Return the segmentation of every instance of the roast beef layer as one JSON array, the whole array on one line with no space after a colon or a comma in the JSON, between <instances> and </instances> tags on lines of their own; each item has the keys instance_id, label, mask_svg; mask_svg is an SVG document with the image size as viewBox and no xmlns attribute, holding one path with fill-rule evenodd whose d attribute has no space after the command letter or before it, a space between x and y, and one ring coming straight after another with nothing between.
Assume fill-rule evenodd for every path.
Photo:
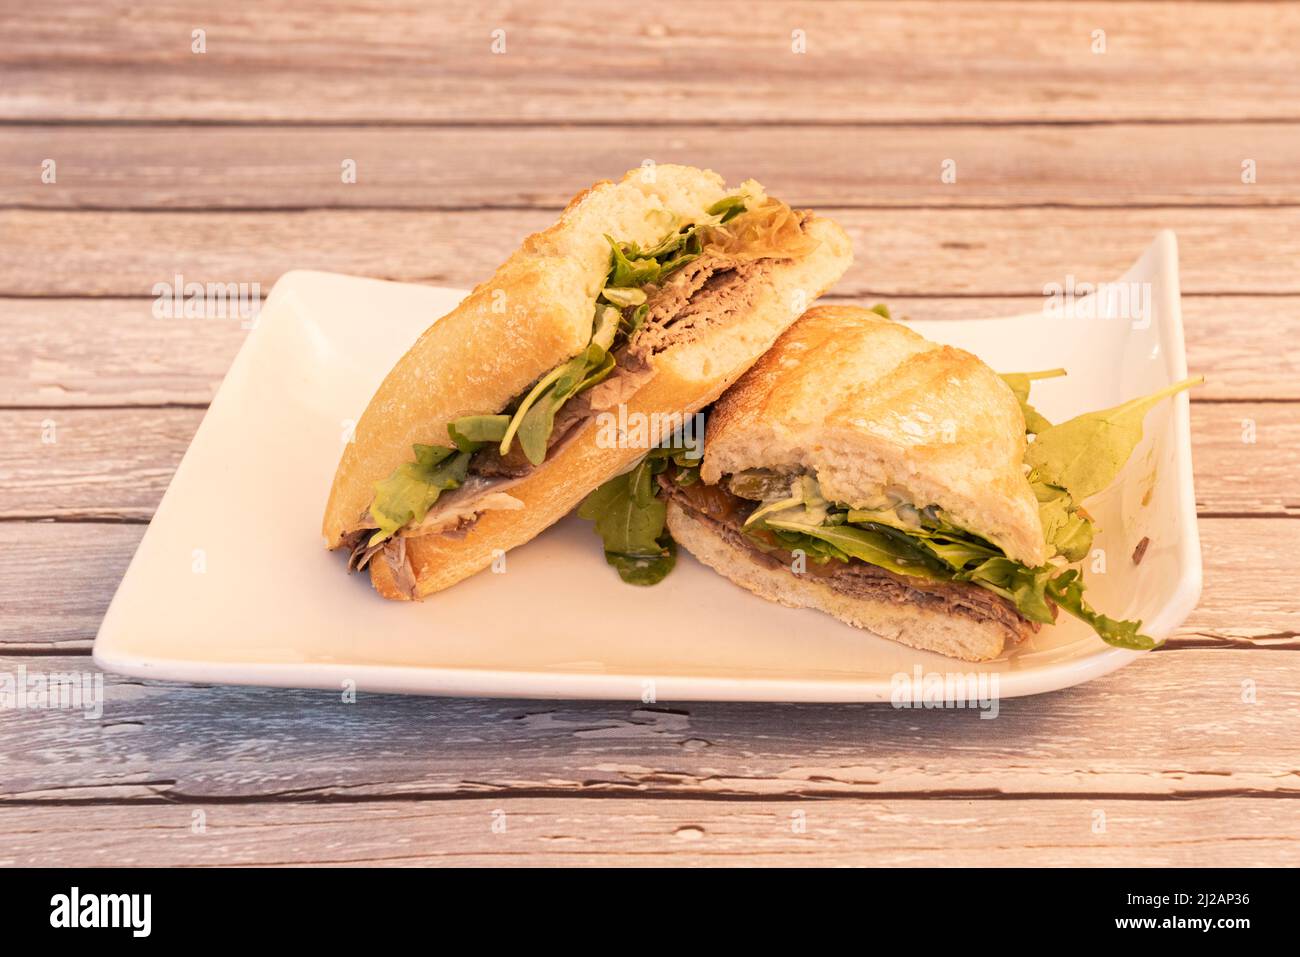
<instances>
[{"instance_id":1,"label":"roast beef layer","mask_svg":"<svg viewBox=\"0 0 1300 957\"><path fill-rule=\"evenodd\" d=\"M830 561L824 565L809 564L807 574L814 576L832 589L855 598L880 600L902 605L918 605L977 620L993 622L1005 628L1012 640L1018 642L1036 630L1038 626L1022 617L1010 602L978 586L960 582L940 582L900 575L862 561L852 559L847 562ZM743 530L744 519L754 504L733 496L719 488L699 485L679 486L666 475L660 476L661 488L695 519L707 525L726 542L749 553L753 560L770 567L790 569L795 557L785 550L764 551Z\"/></svg>"},{"instance_id":2,"label":"roast beef layer","mask_svg":"<svg viewBox=\"0 0 1300 957\"><path fill-rule=\"evenodd\" d=\"M641 365L652 355L696 338L706 327L750 310L759 290L754 280L776 268L777 260L767 259L739 262L723 257L705 255L683 267L649 298L647 315L628 347L627 355L633 364Z\"/></svg>"}]
</instances>

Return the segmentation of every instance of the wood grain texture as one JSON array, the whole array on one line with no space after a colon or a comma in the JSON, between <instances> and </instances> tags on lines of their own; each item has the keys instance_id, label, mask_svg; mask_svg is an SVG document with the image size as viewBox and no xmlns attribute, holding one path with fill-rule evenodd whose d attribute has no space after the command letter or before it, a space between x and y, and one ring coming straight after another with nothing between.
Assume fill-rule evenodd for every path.
<instances>
[{"instance_id":1,"label":"wood grain texture","mask_svg":"<svg viewBox=\"0 0 1300 957\"><path fill-rule=\"evenodd\" d=\"M0 476L0 519L149 520L203 417L202 408L68 409L0 411L0 444L8 452ZM1198 509L1203 513L1229 513L1265 516L1300 515L1300 479L1295 470L1295 458L1300 446L1300 415L1291 403L1197 403L1193 404L1193 445Z\"/></svg>"},{"instance_id":2,"label":"wood grain texture","mask_svg":"<svg viewBox=\"0 0 1300 957\"><path fill-rule=\"evenodd\" d=\"M64 648L87 649L144 530L142 525L87 522L9 522L0 522L0 648L38 650ZM1214 517L1199 520L1205 570L1205 584L1201 603L1178 632L1177 646L1213 646L1275 649L1300 647L1300 606L1294 601L1294 570L1284 556L1300 553L1300 521L1284 518L1246 517Z\"/></svg>"},{"instance_id":3,"label":"wood grain texture","mask_svg":"<svg viewBox=\"0 0 1300 957\"><path fill-rule=\"evenodd\" d=\"M213 398L247 333L241 319L184 320L154 318L152 299L0 299L0 328L4 329L5 344L0 353L0 406L62 407L92 405L128 405L207 404Z\"/></svg>"},{"instance_id":4,"label":"wood grain texture","mask_svg":"<svg viewBox=\"0 0 1300 957\"><path fill-rule=\"evenodd\" d=\"M410 211L328 210L261 212L146 212L10 210L0 211L0 296L153 296L156 283L171 283L179 272L187 282L260 283L264 297L279 276L292 269L319 269L387 279L470 287L491 274L529 233L549 226L556 214L539 210ZM1042 295L1045 284L1066 280L1097 282L1118 279L1163 228L1176 231L1180 245L1182 290L1194 294L1300 294L1300 275L1291 265L1300 259L1300 208L1226 208L1076 209L823 209L845 227L854 241L856 260L834 291L841 296L946 295Z\"/></svg>"},{"instance_id":5,"label":"wood grain texture","mask_svg":"<svg viewBox=\"0 0 1300 957\"><path fill-rule=\"evenodd\" d=\"M449 801L189 805L99 805L70 808L0 807L0 826L7 834L0 865L245 866L323 865L344 866L835 866L1222 866L1295 865L1300 859L1292 802L1223 798L1155 803L1122 799L972 800L937 798L719 801L627 799L601 801L485 796Z\"/></svg>"},{"instance_id":6,"label":"wood grain texture","mask_svg":"<svg viewBox=\"0 0 1300 957\"><path fill-rule=\"evenodd\" d=\"M306 800L356 800L519 793L564 797L605 796L827 797L1130 798L1233 796L1300 798L1300 748L1293 732L1300 718L1300 654L1223 648L1155 652L1095 682L1051 694L1002 700L991 720L972 710L899 710L886 705L809 705L522 701L366 695L346 704L341 693L165 684L107 676L99 709L7 710L0 732L0 802ZM88 657L0 657L0 671L20 678L94 675Z\"/></svg>"},{"instance_id":7,"label":"wood grain texture","mask_svg":"<svg viewBox=\"0 0 1300 957\"><path fill-rule=\"evenodd\" d=\"M0 353L0 406L53 408L113 405L208 404L246 335L238 319L162 320L153 317L150 299L0 299L0 328L5 329L6 347ZM1207 376L1207 382L1193 393L1193 403L1211 400L1300 399L1300 344L1293 332L1300 305L1300 296L1187 296L1182 304L1190 369ZM1001 298L978 297L930 298L889 297L896 315L922 319L968 319L1024 313L1041 307L1041 297ZM853 301L836 294L827 301Z\"/></svg>"},{"instance_id":8,"label":"wood grain texture","mask_svg":"<svg viewBox=\"0 0 1300 957\"><path fill-rule=\"evenodd\" d=\"M717 127L620 125L563 129L524 127L193 127L180 134L172 127L0 126L0 205L58 208L270 209L371 207L435 209L561 207L585 184L617 176L648 161L714 168L732 183L754 176L792 204L820 206L963 206L1057 204L1066 206L1267 205L1300 203L1300 127L1287 123L1054 126L808 126L777 129L763 124ZM57 181L41 182L41 163L56 160ZM1255 161L1256 182L1242 183L1242 163ZM356 182L343 183L342 163L356 163ZM955 182L940 181L944 161L955 163Z\"/></svg>"},{"instance_id":9,"label":"wood grain texture","mask_svg":"<svg viewBox=\"0 0 1300 957\"><path fill-rule=\"evenodd\" d=\"M88 650L112 597L145 530L143 525L60 523L0 523L0 621L0 647L37 650L65 648Z\"/></svg>"},{"instance_id":10,"label":"wood grain texture","mask_svg":"<svg viewBox=\"0 0 1300 957\"><path fill-rule=\"evenodd\" d=\"M252 9L181 0L151 4L147 18L123 0L107 2L63 2L34 19L15 6L0 11L0 60L8 74L0 93L0 119L315 121L529 122L726 121L943 121L1247 119L1295 118L1300 86L1290 44L1300 27L1300 12L1284 4L1009 4L724 2L710 5L707 16L687 0L665 0L632 16L611 18L602 4L468 4L337 0L313 5L307 20L294 0L274 0ZM206 30L206 53L191 52L194 29ZM493 30L504 30L505 53L493 54ZM796 29L806 38L806 53L792 53ZM1096 30L1105 30L1105 53L1093 53Z\"/></svg>"}]
</instances>

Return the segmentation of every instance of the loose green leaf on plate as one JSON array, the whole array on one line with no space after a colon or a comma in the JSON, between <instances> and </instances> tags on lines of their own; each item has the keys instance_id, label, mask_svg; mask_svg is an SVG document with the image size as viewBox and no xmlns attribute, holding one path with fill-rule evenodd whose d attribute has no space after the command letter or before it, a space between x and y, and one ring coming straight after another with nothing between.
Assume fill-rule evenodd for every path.
<instances>
[{"instance_id":1,"label":"loose green leaf on plate","mask_svg":"<svg viewBox=\"0 0 1300 957\"><path fill-rule=\"evenodd\" d=\"M1070 569L1048 583L1048 596L1059 606L1071 614L1089 624L1102 639L1112 646L1133 650L1150 650L1158 645L1153 639L1140 633L1141 621L1122 621L1110 618L1093 610L1083 599L1084 587L1080 573L1075 569Z\"/></svg>"},{"instance_id":2,"label":"loose green leaf on plate","mask_svg":"<svg viewBox=\"0 0 1300 957\"><path fill-rule=\"evenodd\" d=\"M1031 466L1031 481L1040 481L1066 490L1077 504L1110 485L1118 475L1142 437L1142 425L1146 413L1161 400L1204 381L1202 376L1175 383L1150 395L1133 399L1112 408L1084 414L1044 430L1028 448L1025 461Z\"/></svg>"},{"instance_id":3,"label":"loose green leaf on plate","mask_svg":"<svg viewBox=\"0 0 1300 957\"><path fill-rule=\"evenodd\" d=\"M624 581L634 584L653 584L662 579L673 567L675 552L665 531L666 506L656 497L653 476L666 465L666 461L647 456L630 471L607 481L587 496L577 511L579 517L594 522L596 532L602 539L607 561L616 568Z\"/></svg>"}]
</instances>

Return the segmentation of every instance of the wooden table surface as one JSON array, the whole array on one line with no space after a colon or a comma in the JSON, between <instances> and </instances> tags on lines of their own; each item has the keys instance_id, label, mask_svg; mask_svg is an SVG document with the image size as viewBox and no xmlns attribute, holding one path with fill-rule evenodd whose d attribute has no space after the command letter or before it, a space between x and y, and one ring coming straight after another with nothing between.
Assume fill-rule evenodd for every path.
<instances>
[{"instance_id":1,"label":"wooden table surface","mask_svg":"<svg viewBox=\"0 0 1300 957\"><path fill-rule=\"evenodd\" d=\"M265 293L284 270L309 268L463 287L479 280L582 186L650 160L712 166L733 181L753 174L785 199L830 213L852 233L858 258L832 298L889 302L915 318L965 318L1032 310L1048 281L1114 279L1163 227L1179 235L1190 367L1209 379L1192 401L1197 498L1205 562L1205 598L1173 640L1124 670L1073 690L1004 702L994 722L960 711L897 712L887 707L453 700L366 696L346 708L333 693L157 684L107 676L102 718L67 710L0 710L0 862L88 864L474 863L1271 864L1300 862L1300 345L1300 9L1290 4L657 2L613 17L609 5L275 0L255 5L56 0L36 15L19 3L0 10L0 674L94 672L88 651L101 616L158 501L245 333L238 321L153 319L155 282L260 282ZM941 182L944 161L956 162L957 182Z\"/></svg>"}]
</instances>

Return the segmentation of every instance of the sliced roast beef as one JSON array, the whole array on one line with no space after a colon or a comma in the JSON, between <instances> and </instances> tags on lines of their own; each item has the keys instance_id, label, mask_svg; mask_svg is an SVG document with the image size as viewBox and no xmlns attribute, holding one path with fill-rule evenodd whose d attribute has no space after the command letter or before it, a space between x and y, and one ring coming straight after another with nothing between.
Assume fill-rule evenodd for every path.
<instances>
[{"instance_id":1,"label":"sliced roast beef","mask_svg":"<svg viewBox=\"0 0 1300 957\"><path fill-rule=\"evenodd\" d=\"M724 258L706 256L685 266L648 300L650 310L628 346L627 355L633 365L644 365L650 356L695 338L708 326L723 322L751 308L759 290L754 280L775 269L778 260L767 259L739 262Z\"/></svg>"}]
</instances>

